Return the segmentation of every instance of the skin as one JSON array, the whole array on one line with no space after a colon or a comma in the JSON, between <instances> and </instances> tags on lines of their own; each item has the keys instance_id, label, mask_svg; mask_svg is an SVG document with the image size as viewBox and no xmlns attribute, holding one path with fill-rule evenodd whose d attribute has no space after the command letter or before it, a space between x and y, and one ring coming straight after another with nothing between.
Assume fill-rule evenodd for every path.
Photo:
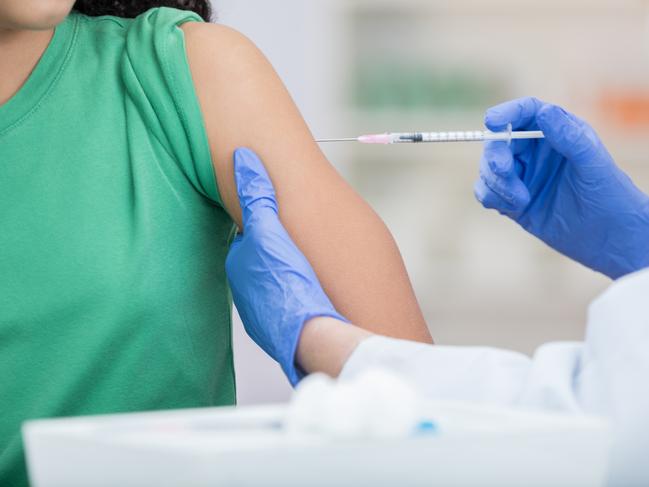
<instances>
[{"instance_id":1,"label":"skin","mask_svg":"<svg viewBox=\"0 0 649 487\"><path fill-rule=\"evenodd\" d=\"M340 374L346 362L361 342L375 335L355 325L345 323L334 318L326 317L318 317L308 321L301 334L296 353L296 362L304 372L311 373L321 372L335 378Z\"/></svg>"},{"instance_id":2,"label":"skin","mask_svg":"<svg viewBox=\"0 0 649 487\"><path fill-rule=\"evenodd\" d=\"M1 0L0 5L0 74L0 104L4 103L12 97L26 81L52 38L55 26L65 18L74 4L74 0Z\"/></svg>"},{"instance_id":3,"label":"skin","mask_svg":"<svg viewBox=\"0 0 649 487\"><path fill-rule=\"evenodd\" d=\"M220 192L227 210L236 222L241 225L240 207L234 182L232 154L237 147L249 147L261 157L276 189L282 223L299 248L311 263L325 290L338 311L351 321L368 330L385 335L431 343L431 338L413 291L398 248L384 223L335 170L322 153L287 91L268 61L250 41L236 31L220 25L197 23L183 24L189 63L204 117Z\"/></svg>"},{"instance_id":4,"label":"skin","mask_svg":"<svg viewBox=\"0 0 649 487\"><path fill-rule=\"evenodd\" d=\"M237 32L223 26L191 22L183 25L188 58L209 140L219 188L227 211L239 225L242 219L234 181L232 154L237 147L246 146L256 151L263 159L276 188L282 221L293 239L312 264L325 290L338 310L351 321L368 330L390 336L428 342L432 340L417 302L396 244L383 222L337 173L323 155L287 91L266 59L250 41ZM52 38L54 27L64 19L75 2L71 0L3 0L0 4L0 99L3 104L21 88Z\"/></svg>"}]
</instances>

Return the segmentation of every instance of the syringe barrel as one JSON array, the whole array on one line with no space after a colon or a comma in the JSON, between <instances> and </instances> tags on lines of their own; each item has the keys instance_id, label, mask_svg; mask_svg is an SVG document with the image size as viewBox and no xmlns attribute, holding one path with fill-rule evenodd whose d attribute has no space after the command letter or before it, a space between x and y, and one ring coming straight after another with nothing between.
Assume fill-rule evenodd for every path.
<instances>
[{"instance_id":1,"label":"syringe barrel","mask_svg":"<svg viewBox=\"0 0 649 487\"><path fill-rule=\"evenodd\" d=\"M535 131L516 131L511 133L511 139L535 139L546 138L543 132L539 130Z\"/></svg>"},{"instance_id":2,"label":"syringe barrel","mask_svg":"<svg viewBox=\"0 0 649 487\"><path fill-rule=\"evenodd\" d=\"M498 132L484 131L484 140L488 140L505 141L509 143L513 140L518 139L539 139L545 137L543 132L539 130L531 131L512 131L512 124L509 124L506 131Z\"/></svg>"},{"instance_id":3,"label":"syringe barrel","mask_svg":"<svg viewBox=\"0 0 649 487\"><path fill-rule=\"evenodd\" d=\"M381 144L416 143L445 142L499 141L511 142L514 139L544 138L543 131L512 131L509 126L507 131L497 132L492 132L487 130L467 131L422 132L389 133L360 136L357 140L362 143Z\"/></svg>"},{"instance_id":4,"label":"syringe barrel","mask_svg":"<svg viewBox=\"0 0 649 487\"><path fill-rule=\"evenodd\" d=\"M484 140L484 131L451 131L449 132L428 132L406 133L397 133L393 134L393 143L410 143L433 142L447 142L470 141L480 141Z\"/></svg>"}]
</instances>

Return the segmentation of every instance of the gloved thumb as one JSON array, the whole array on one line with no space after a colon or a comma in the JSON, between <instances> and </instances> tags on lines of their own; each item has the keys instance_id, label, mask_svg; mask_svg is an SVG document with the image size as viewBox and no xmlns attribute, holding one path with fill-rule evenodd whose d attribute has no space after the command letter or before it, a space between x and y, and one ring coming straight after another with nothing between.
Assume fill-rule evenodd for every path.
<instances>
[{"instance_id":1,"label":"gloved thumb","mask_svg":"<svg viewBox=\"0 0 649 487\"><path fill-rule=\"evenodd\" d=\"M247 148L238 148L234 153L234 172L238 195L243 215L243 219L244 229L252 214L262 208L267 208L278 213L275 191L269 176L263 164L257 155L251 150Z\"/></svg>"},{"instance_id":2,"label":"gloved thumb","mask_svg":"<svg viewBox=\"0 0 649 487\"><path fill-rule=\"evenodd\" d=\"M540 109L537 115L537 122L540 129L544 132L546 140L552 147L555 150L567 158L580 162L584 162L595 156L598 150L598 146L597 139L591 136L591 132L586 124L556 105L547 104Z\"/></svg>"}]
</instances>

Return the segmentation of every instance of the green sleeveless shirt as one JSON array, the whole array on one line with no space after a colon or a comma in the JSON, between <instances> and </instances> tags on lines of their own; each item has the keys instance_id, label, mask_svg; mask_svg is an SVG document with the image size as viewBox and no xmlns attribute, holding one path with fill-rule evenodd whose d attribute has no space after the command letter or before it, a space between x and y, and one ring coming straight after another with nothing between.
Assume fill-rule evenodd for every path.
<instances>
[{"instance_id":1,"label":"green sleeveless shirt","mask_svg":"<svg viewBox=\"0 0 649 487\"><path fill-rule=\"evenodd\" d=\"M0 110L0 485L15 486L27 484L20 433L21 422L36 418L234 404L235 392L230 326L231 302L223 266L234 227L218 195L206 133L188 66L180 23L201 20L191 12L159 7L133 19L89 17L73 12L55 31L53 39L26 83Z\"/></svg>"}]
</instances>

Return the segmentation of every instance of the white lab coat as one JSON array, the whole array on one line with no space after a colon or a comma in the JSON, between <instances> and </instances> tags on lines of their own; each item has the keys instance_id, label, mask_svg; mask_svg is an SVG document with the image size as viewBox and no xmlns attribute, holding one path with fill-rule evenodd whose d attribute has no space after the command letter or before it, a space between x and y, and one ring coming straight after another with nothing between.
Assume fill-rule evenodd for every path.
<instances>
[{"instance_id":1,"label":"white lab coat","mask_svg":"<svg viewBox=\"0 0 649 487\"><path fill-rule=\"evenodd\" d=\"M601 415L609 419L613 427L613 448L609 485L649 485L649 269L619 279L590 305L585 342L548 343L540 347L532 358L516 352L480 347L435 346L381 337L368 338L355 350L342 371L341 378L349 378L370 367L384 367L408 377L426 398L461 400L544 410Z\"/></svg>"}]
</instances>

